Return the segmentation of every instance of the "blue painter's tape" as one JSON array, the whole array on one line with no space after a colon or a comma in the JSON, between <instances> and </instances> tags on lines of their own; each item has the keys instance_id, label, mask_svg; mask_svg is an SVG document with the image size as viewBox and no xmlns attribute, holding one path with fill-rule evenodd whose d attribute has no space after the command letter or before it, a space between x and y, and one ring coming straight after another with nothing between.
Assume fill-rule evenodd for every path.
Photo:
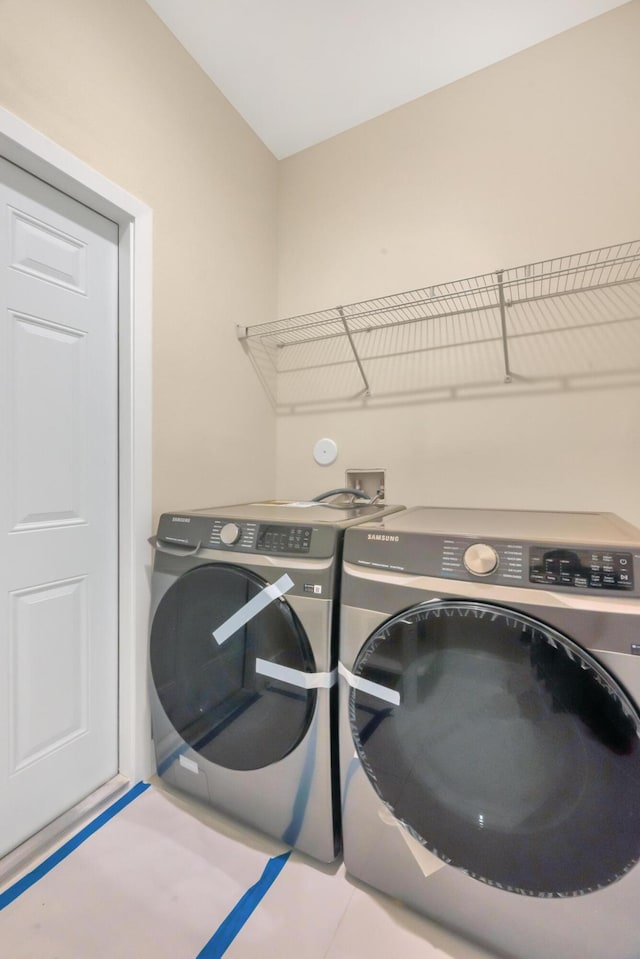
<instances>
[{"instance_id":1,"label":"blue painter's tape","mask_svg":"<svg viewBox=\"0 0 640 959\"><path fill-rule=\"evenodd\" d=\"M109 807L30 872L17 881L0 894L0 910L2 910L47 874L73 851L84 842L102 826L128 805L149 787L150 783L140 782L129 790Z\"/></svg>"},{"instance_id":2,"label":"blue painter's tape","mask_svg":"<svg viewBox=\"0 0 640 959\"><path fill-rule=\"evenodd\" d=\"M219 927L217 931L198 954L197 959L219 959L231 944L278 876L286 863L291 853L287 852L269 860L260 878L241 898Z\"/></svg>"}]
</instances>

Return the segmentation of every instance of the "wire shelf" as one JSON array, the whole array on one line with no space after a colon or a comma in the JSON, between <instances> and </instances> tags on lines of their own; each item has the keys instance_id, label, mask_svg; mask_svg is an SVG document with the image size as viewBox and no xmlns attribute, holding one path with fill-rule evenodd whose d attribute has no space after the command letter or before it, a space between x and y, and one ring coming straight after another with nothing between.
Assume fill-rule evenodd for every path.
<instances>
[{"instance_id":1,"label":"wire shelf","mask_svg":"<svg viewBox=\"0 0 640 959\"><path fill-rule=\"evenodd\" d=\"M276 408L366 395L379 396L456 386L511 382L513 378L576 375L594 371L610 373L620 369L640 369L640 240L628 242L465 279L237 329Z\"/></svg>"}]
</instances>

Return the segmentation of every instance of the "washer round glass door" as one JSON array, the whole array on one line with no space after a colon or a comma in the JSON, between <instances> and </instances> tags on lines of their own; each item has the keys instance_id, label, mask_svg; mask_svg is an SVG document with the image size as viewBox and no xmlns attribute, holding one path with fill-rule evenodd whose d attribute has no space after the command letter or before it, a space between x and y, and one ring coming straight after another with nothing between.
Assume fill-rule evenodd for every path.
<instances>
[{"instance_id":1,"label":"washer round glass door","mask_svg":"<svg viewBox=\"0 0 640 959\"><path fill-rule=\"evenodd\" d=\"M635 707L617 682L576 643L540 622L506 608L476 602L447 600L421 604L387 621L365 642L352 669L355 676L399 693L401 703L394 707L365 682L350 690L350 725L362 766L381 799L413 836L442 860L491 885L521 894L549 897L579 895L601 888L624 875L640 858L640 721Z\"/></svg>"},{"instance_id":2,"label":"washer round glass door","mask_svg":"<svg viewBox=\"0 0 640 959\"><path fill-rule=\"evenodd\" d=\"M167 590L158 606L151 629L150 650L151 670L155 689L167 717L185 742L209 761L229 769L253 770L275 763L290 753L306 735L315 709L317 692L264 673L261 668L274 673L273 665L312 674L316 667L307 635L291 606L281 597L271 601L220 643L214 635L241 610L269 584L249 570L227 564L202 565L185 573Z\"/></svg>"}]
</instances>

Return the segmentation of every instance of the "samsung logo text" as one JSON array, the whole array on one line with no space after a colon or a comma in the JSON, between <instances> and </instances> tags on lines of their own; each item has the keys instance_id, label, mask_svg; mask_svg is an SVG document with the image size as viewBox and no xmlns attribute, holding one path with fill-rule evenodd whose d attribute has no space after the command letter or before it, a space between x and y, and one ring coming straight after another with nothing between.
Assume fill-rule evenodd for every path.
<instances>
[{"instance_id":1,"label":"samsung logo text","mask_svg":"<svg viewBox=\"0 0 640 959\"><path fill-rule=\"evenodd\" d=\"M370 540L388 542L399 542L400 537L396 535L390 535L374 533L370 533L367 535L367 539Z\"/></svg>"}]
</instances>

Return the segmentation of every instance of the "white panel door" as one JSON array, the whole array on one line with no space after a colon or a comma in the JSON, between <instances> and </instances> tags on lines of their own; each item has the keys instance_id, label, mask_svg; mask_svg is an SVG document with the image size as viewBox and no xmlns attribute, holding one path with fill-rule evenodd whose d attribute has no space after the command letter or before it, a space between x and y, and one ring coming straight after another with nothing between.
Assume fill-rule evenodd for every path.
<instances>
[{"instance_id":1,"label":"white panel door","mask_svg":"<svg viewBox=\"0 0 640 959\"><path fill-rule=\"evenodd\" d=\"M117 773L117 677L118 657L117 528L118 511L117 358L117 225L0 158L0 855L9 851Z\"/></svg>"}]
</instances>

